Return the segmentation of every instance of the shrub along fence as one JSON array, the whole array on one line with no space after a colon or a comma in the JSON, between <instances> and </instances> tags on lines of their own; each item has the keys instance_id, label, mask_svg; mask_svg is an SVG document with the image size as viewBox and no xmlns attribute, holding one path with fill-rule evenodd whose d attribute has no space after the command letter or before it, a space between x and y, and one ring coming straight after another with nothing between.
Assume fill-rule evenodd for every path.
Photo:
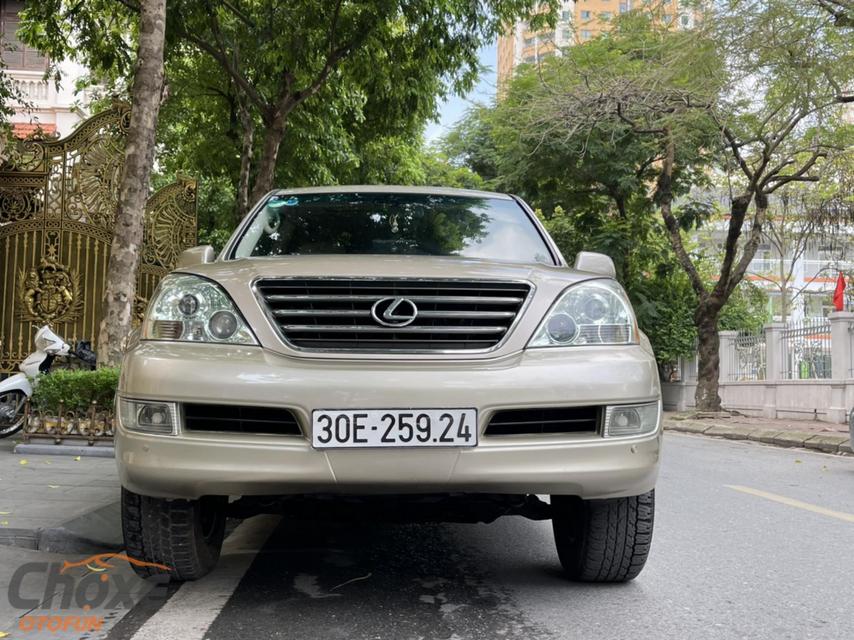
<instances>
[{"instance_id":1,"label":"shrub along fence","mask_svg":"<svg viewBox=\"0 0 854 640\"><path fill-rule=\"evenodd\" d=\"M65 440L86 440L90 444L100 441L113 439L114 401L120 370L112 368L101 368L96 370L57 370L47 375L40 376L36 382L33 396L27 406L27 417L22 437L25 442L33 438L47 438L59 443Z\"/></svg>"},{"instance_id":2,"label":"shrub along fence","mask_svg":"<svg viewBox=\"0 0 854 640\"><path fill-rule=\"evenodd\" d=\"M854 312L833 312L827 320L790 325L775 323L767 325L762 332L751 334L728 331L720 331L720 395L725 409L772 418L817 419L840 423L846 422L854 403L854 335ZM681 374L677 381L661 383L665 409L681 411L693 408L696 388L696 357L683 359L678 368Z\"/></svg>"}]
</instances>

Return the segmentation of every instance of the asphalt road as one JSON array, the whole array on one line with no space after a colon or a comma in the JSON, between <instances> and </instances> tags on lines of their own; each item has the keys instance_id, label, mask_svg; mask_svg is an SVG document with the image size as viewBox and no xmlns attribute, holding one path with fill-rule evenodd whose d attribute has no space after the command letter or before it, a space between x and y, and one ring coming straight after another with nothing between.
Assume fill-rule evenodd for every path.
<instances>
[{"instance_id":1,"label":"asphalt road","mask_svg":"<svg viewBox=\"0 0 854 640\"><path fill-rule=\"evenodd\" d=\"M209 640L244 638L333 639L529 639L536 638L609 639L848 639L854 636L854 460L755 444L668 434L662 475L657 490L657 513L652 555L641 577L625 586L572 584L561 576L549 524L509 516L489 525L431 524L414 525L290 522L268 517L247 520L231 537L219 570L201 582L181 586L159 610L133 612L112 631L111 638Z\"/></svg>"}]
</instances>

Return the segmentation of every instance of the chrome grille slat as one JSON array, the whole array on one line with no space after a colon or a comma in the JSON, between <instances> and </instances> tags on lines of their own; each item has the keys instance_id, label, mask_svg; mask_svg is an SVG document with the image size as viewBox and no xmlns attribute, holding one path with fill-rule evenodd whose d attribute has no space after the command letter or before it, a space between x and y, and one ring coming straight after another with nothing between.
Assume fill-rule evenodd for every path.
<instances>
[{"instance_id":1,"label":"chrome grille slat","mask_svg":"<svg viewBox=\"0 0 854 640\"><path fill-rule=\"evenodd\" d=\"M507 327L495 326L442 327L434 326L415 326L411 325L393 329L377 325L281 325L285 331L301 332L305 331L316 332L363 332L386 333L392 332L397 333L433 333L437 334L452 333L504 333Z\"/></svg>"},{"instance_id":2,"label":"chrome grille slat","mask_svg":"<svg viewBox=\"0 0 854 640\"><path fill-rule=\"evenodd\" d=\"M499 319L515 317L515 312L509 311L452 311L420 311L419 316L425 318L448 318L471 319ZM294 316L328 316L351 317L370 317L370 310L326 309L276 309L272 314L277 317Z\"/></svg>"},{"instance_id":3,"label":"chrome grille slat","mask_svg":"<svg viewBox=\"0 0 854 640\"><path fill-rule=\"evenodd\" d=\"M517 313L510 311L420 311L419 316L427 318L446 318L469 319L491 319L514 318Z\"/></svg>"},{"instance_id":4,"label":"chrome grille slat","mask_svg":"<svg viewBox=\"0 0 854 640\"><path fill-rule=\"evenodd\" d=\"M302 315L321 316L358 317L370 317L370 310L322 309L277 309L273 311L273 315L278 317L287 316L298 316Z\"/></svg>"},{"instance_id":5,"label":"chrome grille slat","mask_svg":"<svg viewBox=\"0 0 854 640\"><path fill-rule=\"evenodd\" d=\"M429 302L455 304L471 303L480 304L518 304L524 301L524 298L508 297L449 296L432 296L406 295L405 297L415 302ZM306 295L284 294L275 294L266 296L267 302L308 301L312 302L319 301L347 302L358 301L374 301L387 296L365 295Z\"/></svg>"},{"instance_id":6,"label":"chrome grille slat","mask_svg":"<svg viewBox=\"0 0 854 640\"><path fill-rule=\"evenodd\" d=\"M256 289L273 322L286 342L300 349L375 352L485 351L497 346L511 330L531 291L531 286L523 282L448 280L345 278L266 278L256 282ZM418 311L416 318L405 326L383 326L373 319L371 309L378 300L401 296L416 304Z\"/></svg>"}]
</instances>

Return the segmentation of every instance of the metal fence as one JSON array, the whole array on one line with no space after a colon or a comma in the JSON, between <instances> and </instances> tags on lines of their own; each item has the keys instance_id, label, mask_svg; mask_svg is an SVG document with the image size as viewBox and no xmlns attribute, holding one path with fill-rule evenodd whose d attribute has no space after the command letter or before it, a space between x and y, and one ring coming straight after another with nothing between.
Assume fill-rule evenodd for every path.
<instances>
[{"instance_id":1,"label":"metal fence","mask_svg":"<svg viewBox=\"0 0 854 640\"><path fill-rule=\"evenodd\" d=\"M764 380L766 376L766 348L765 335L763 331L753 332L754 333L743 332L733 338L732 345L734 350L733 357L728 359L727 380L734 381Z\"/></svg>"},{"instance_id":2,"label":"metal fence","mask_svg":"<svg viewBox=\"0 0 854 640\"><path fill-rule=\"evenodd\" d=\"M790 325L782 331L781 342L782 368L781 375L782 379L825 379L831 377L831 327L829 321L807 321Z\"/></svg>"}]
</instances>

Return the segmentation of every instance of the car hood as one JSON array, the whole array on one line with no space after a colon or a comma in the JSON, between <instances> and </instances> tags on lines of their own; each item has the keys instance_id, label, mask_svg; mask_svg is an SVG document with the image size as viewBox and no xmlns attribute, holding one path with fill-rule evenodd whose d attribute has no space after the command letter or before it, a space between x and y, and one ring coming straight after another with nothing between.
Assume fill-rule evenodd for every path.
<instances>
[{"instance_id":1,"label":"car hood","mask_svg":"<svg viewBox=\"0 0 854 640\"><path fill-rule=\"evenodd\" d=\"M459 279L525 281L532 285L532 294L511 334L501 347L487 354L466 354L465 359L499 357L521 351L550 307L566 287L580 281L604 276L560 266L515 263L458 257L350 255L313 255L309 256L268 257L221 261L181 268L179 272L199 275L219 283L232 298L264 347L283 354L298 357L342 358L342 354L312 353L291 349L272 326L252 285L257 279L283 277ZM374 355L358 354L358 358L422 359L459 359L461 355L435 354L380 354Z\"/></svg>"}]
</instances>

